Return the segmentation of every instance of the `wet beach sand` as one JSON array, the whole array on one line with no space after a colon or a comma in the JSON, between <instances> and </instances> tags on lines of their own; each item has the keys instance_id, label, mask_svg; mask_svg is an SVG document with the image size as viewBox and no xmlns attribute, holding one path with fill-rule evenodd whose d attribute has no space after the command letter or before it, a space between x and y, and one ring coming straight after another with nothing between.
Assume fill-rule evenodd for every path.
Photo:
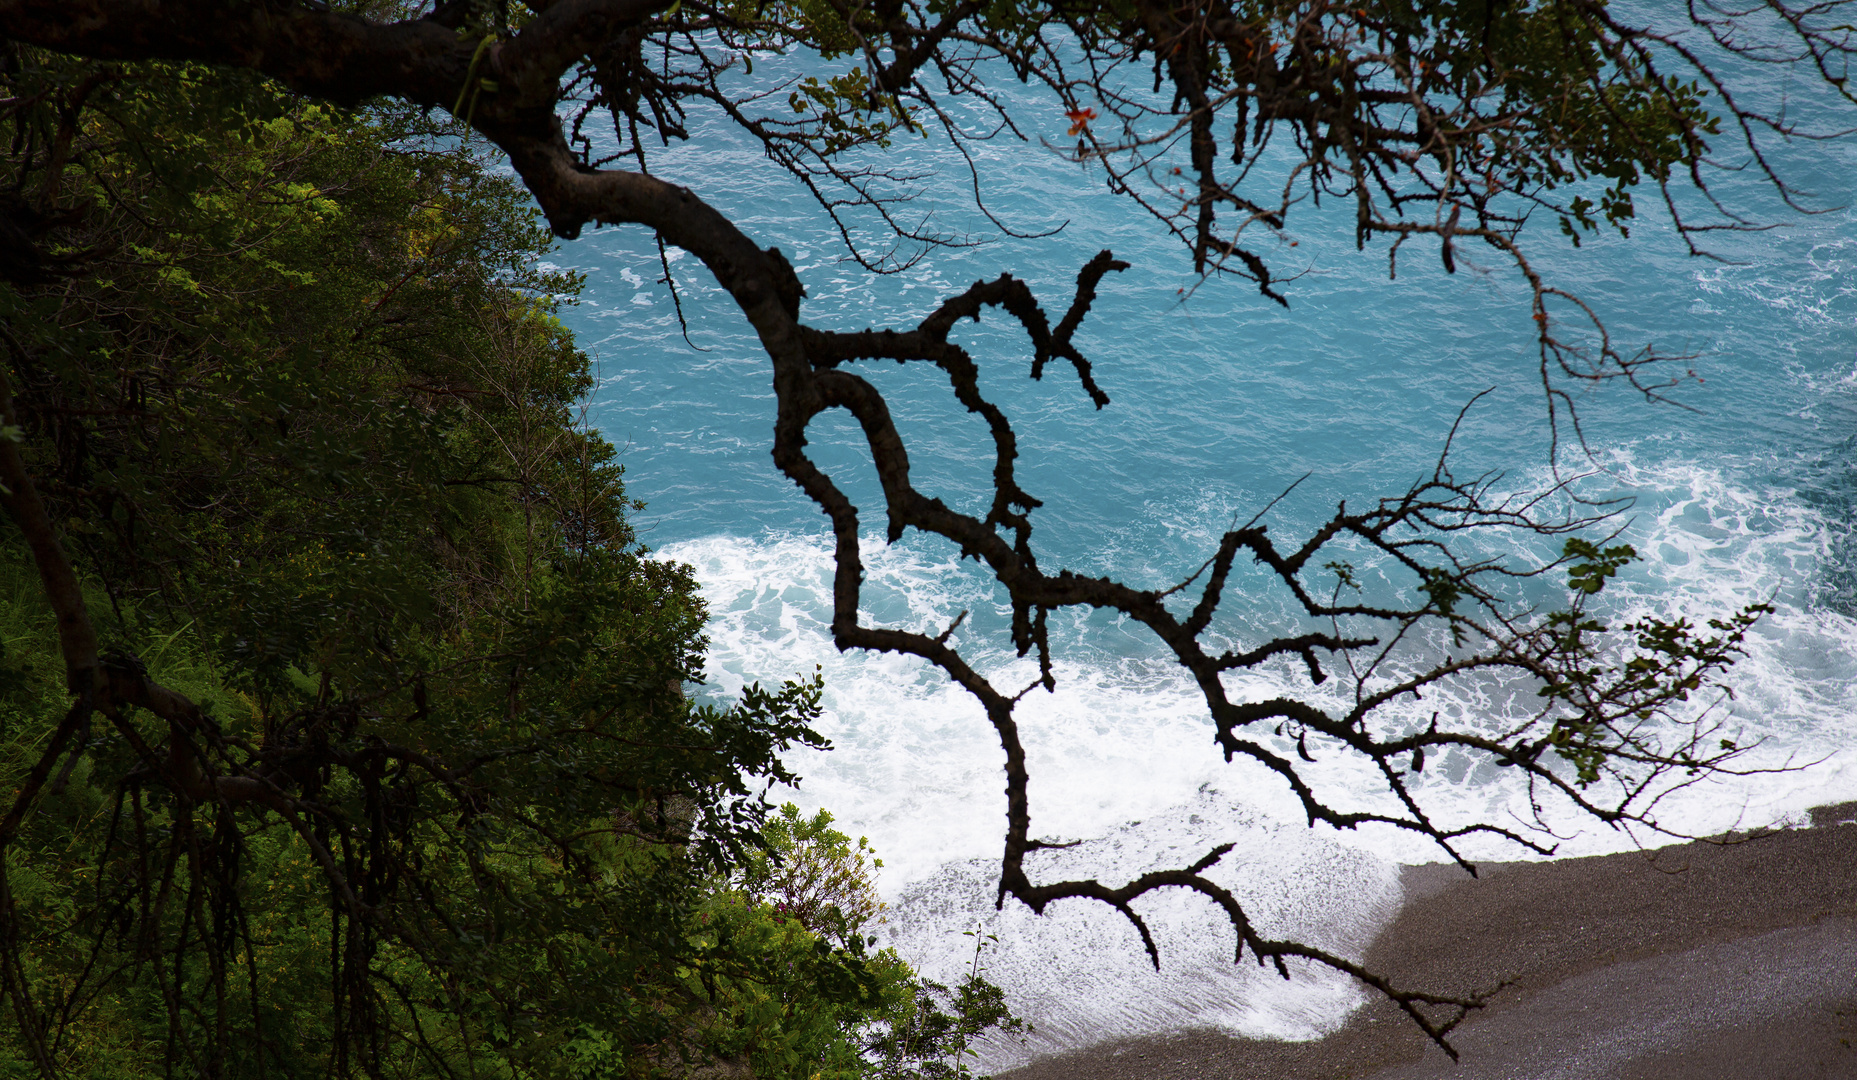
<instances>
[{"instance_id":1,"label":"wet beach sand","mask_svg":"<svg viewBox=\"0 0 1857 1080\"><path fill-rule=\"evenodd\" d=\"M1389 1002L1373 1000L1324 1040L1300 1043L1259 1041L1200 1031L1110 1043L1043 1059L1000 1076L1000 1080L1708 1080L1857 1080L1857 820L1857 802L1813 811L1813 828L1775 832L1726 844L1699 843L1593 858L1483 866L1477 880L1448 865L1406 868L1406 905L1369 948L1367 963L1407 987L1462 994L1509 983L1451 1035L1462 1058L1454 1063Z\"/></svg>"}]
</instances>

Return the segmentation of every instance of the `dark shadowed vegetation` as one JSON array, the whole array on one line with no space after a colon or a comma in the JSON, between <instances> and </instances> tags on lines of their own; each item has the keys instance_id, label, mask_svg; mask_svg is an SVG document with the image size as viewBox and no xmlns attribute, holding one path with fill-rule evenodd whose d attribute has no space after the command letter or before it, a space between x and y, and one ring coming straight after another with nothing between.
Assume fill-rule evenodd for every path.
<instances>
[{"instance_id":1,"label":"dark shadowed vegetation","mask_svg":"<svg viewBox=\"0 0 1857 1080\"><path fill-rule=\"evenodd\" d=\"M16 229L0 312L6 350L6 482L17 527L0 548L5 865L4 980L8 1076L630 1076L739 1065L764 1076L864 1075L864 1043L918 1016L912 972L859 935L875 912L870 869L822 819L763 832L765 782L792 779L777 754L816 745L817 679L749 693L732 710L691 706L682 686L702 679L703 609L686 568L648 558L635 539L614 448L578 419L592 373L553 313L580 284L537 263L553 241L476 143L392 103L351 112L305 101L251 76L183 64L97 65L11 44L4 54L7 199ZM764 896L773 851L833 875L801 919ZM892 1074L957 1051L959 1032L890 1055Z\"/></svg>"}]
</instances>

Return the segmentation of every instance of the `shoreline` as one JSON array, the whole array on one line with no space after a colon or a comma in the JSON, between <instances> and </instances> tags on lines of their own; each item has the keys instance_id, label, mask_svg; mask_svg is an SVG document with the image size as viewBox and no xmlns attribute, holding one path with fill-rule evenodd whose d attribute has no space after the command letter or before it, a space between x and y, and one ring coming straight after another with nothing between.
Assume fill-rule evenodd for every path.
<instances>
[{"instance_id":1,"label":"shoreline","mask_svg":"<svg viewBox=\"0 0 1857 1080\"><path fill-rule=\"evenodd\" d=\"M1507 984L1450 1035L1462 1058L1454 1063L1390 1002L1371 999L1326 1038L1298 1043L1241 1038L1215 1031L1190 1031L1108 1043L1045 1057L999 1075L1000 1080L1470 1080L1575 1078L1653 1080L1857 1078L1857 821L1857 802L1813 810L1813 826L1611 855L1541 862L1484 864L1475 880L1447 863L1404 868L1405 902L1365 952L1366 965L1408 988L1460 995Z\"/></svg>"}]
</instances>

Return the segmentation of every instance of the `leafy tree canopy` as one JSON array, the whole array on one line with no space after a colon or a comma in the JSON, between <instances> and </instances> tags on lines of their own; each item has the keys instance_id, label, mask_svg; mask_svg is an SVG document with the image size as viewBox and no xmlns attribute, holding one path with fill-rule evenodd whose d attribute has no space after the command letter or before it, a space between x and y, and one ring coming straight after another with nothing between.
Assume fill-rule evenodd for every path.
<instances>
[{"instance_id":1,"label":"leafy tree canopy","mask_svg":"<svg viewBox=\"0 0 1857 1080\"><path fill-rule=\"evenodd\" d=\"M6 790L0 977L10 1015L0 1049L10 1075L444 1075L639 1076L752 1058L767 1076L857 1075L864 1028L913 1013L913 974L892 956L871 957L853 921L831 935L791 925L758 898L711 922L745 860L792 836L762 837L764 783L792 779L778 754L816 745L817 679L747 693L736 709L692 708L681 687L701 677L703 609L686 568L647 557L635 541L614 449L578 419L592 374L553 312L579 281L537 267L552 239L472 144L391 103L351 113L299 99L253 77L158 61L112 68L11 44L3 54L11 209L56 231L48 248L20 248L0 305L8 497L21 527L0 544L0 734Z\"/></svg>"}]
</instances>

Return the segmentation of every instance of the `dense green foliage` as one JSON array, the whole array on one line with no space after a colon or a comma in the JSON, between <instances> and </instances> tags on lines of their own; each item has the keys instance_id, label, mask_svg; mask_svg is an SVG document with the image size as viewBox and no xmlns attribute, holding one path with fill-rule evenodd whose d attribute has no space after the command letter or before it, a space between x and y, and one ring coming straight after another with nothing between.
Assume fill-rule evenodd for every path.
<instances>
[{"instance_id":1,"label":"dense green foliage","mask_svg":"<svg viewBox=\"0 0 1857 1080\"><path fill-rule=\"evenodd\" d=\"M757 980L736 980L721 997L728 1005L719 1011L724 1043L747 1059L756 1076L868 1077L874 1080L956 1080L968 1077L976 1039L986 1033L1013 1034L1026 1028L1008 1009L1001 990L984 979L981 948L967 973L954 988L917 978L895 951L887 948L868 957L875 992L863 1000L834 999L810 961L838 949L862 956L885 916L873 883L880 862L862 837L855 842L831 827L833 817L823 810L808 819L787 803L764 826L765 851L753 852L713 896L702 917L707 931L743 942L766 964Z\"/></svg>"},{"instance_id":2,"label":"dense green foliage","mask_svg":"<svg viewBox=\"0 0 1857 1080\"><path fill-rule=\"evenodd\" d=\"M579 283L537 263L551 243L517 189L456 132L390 106L349 113L295 99L251 77L180 65L105 67L11 46L4 55L7 200L35 245L12 244L0 311L17 444L78 572L109 666L182 695L205 713L195 724L116 702L89 723L5 851L17 968L6 971L0 1074L95 1076L638 1076L749 1061L761 1077L855 1076L880 1066L862 1051L871 1026L913 1014L913 975L893 955L869 956L859 932L868 903L827 926L784 917L756 891L775 869L769 850L843 860L843 842L822 820L763 834L759 780L790 779L777 754L816 745L817 679L749 693L734 710L691 706L681 687L701 677L703 609L686 568L649 558L635 541L614 449L577 419L593 375L552 311ZM23 537L11 528L0 539L0 769L11 792L26 790L69 703L54 619ZM861 862L836 877L844 895L875 895Z\"/></svg>"}]
</instances>

